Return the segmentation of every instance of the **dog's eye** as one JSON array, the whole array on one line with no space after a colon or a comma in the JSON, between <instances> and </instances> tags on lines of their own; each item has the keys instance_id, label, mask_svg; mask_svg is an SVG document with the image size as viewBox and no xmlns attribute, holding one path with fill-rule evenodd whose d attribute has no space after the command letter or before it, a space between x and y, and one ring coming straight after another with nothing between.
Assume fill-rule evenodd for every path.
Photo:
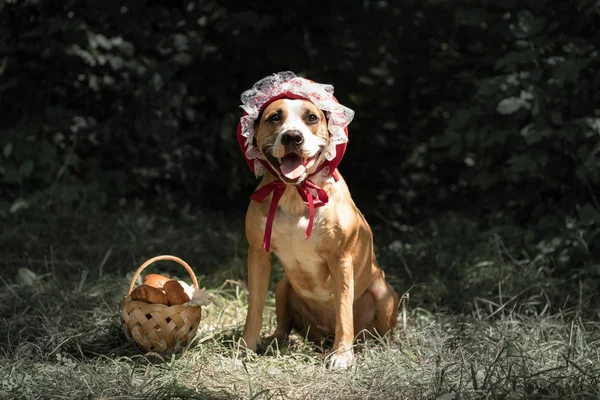
<instances>
[{"instance_id":1,"label":"dog's eye","mask_svg":"<svg viewBox=\"0 0 600 400\"><path fill-rule=\"evenodd\" d=\"M272 115L267 119L272 122L276 122L280 120L280 115L277 113L276 113Z\"/></svg>"},{"instance_id":2,"label":"dog's eye","mask_svg":"<svg viewBox=\"0 0 600 400\"><path fill-rule=\"evenodd\" d=\"M314 122L318 121L318 117L314 114L310 114L307 118L307 121L311 123L315 123Z\"/></svg>"}]
</instances>

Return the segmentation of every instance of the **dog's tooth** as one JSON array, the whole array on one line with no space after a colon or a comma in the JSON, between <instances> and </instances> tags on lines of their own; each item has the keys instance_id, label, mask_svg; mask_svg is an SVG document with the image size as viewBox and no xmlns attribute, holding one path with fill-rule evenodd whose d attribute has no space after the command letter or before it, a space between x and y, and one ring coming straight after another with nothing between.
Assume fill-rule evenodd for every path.
<instances>
[{"instance_id":1,"label":"dog's tooth","mask_svg":"<svg viewBox=\"0 0 600 400\"><path fill-rule=\"evenodd\" d=\"M278 161L280 165L283 163L283 162L282 158L277 158Z\"/></svg>"}]
</instances>

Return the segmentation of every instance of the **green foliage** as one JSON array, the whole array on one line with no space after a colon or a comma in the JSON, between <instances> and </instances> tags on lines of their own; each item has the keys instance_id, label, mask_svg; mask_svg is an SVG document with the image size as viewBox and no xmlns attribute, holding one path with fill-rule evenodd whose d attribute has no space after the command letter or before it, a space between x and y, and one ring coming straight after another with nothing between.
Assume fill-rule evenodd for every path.
<instances>
[{"instance_id":1,"label":"green foliage","mask_svg":"<svg viewBox=\"0 0 600 400\"><path fill-rule=\"evenodd\" d=\"M390 244L381 248L379 257L384 266L395 267L398 272L404 268L411 273L396 273L409 279L397 284L398 287L409 287L414 281L420 284L415 290L421 300L434 304L439 302L455 308L472 310L478 300L497 297L500 304L531 296L541 299L538 303L531 302L526 306L528 314L551 301L555 307L582 307L586 314L593 311L586 305L599 303L600 270L598 264L599 249L597 244L600 228L584 216L557 217L548 216L528 224L519 224L505 217L496 217L486 229L480 222L450 212L443 217L437 217L417 226L402 226L402 230L380 235L379 242L391 240Z\"/></svg>"},{"instance_id":2,"label":"green foliage","mask_svg":"<svg viewBox=\"0 0 600 400\"><path fill-rule=\"evenodd\" d=\"M523 3L505 2L501 5L456 12L455 40L449 44L463 66L446 87L458 95L443 97L433 112L444 119L443 128L422 136L421 146L416 146L419 155L408 160L418 170L435 167L432 183L445 187L429 195L438 196L439 200L461 201L465 197L483 202L492 209L500 207L536 217L555 209L569 210L589 202L598 206L594 191L599 183L597 154L600 143L600 111L597 107L600 96L600 81L597 43L600 37L596 29L598 14L591 2L580 2L578 9L548 1L530 1ZM473 70L465 70L467 60L477 60Z\"/></svg>"},{"instance_id":3,"label":"green foliage","mask_svg":"<svg viewBox=\"0 0 600 400\"><path fill-rule=\"evenodd\" d=\"M113 201L123 198L151 199L154 195L169 200L171 191L198 198L206 190L239 190L239 184L232 187L224 180L212 178L212 174L220 174L222 165L217 160L233 158L234 147L219 144L230 133L222 128L233 125L233 120L223 117L223 109L235 107L236 99L218 90L213 74L195 74L198 64L212 62L217 46L211 36L225 17L224 10L214 2L189 3L184 10L176 6L147 5L143 2L92 2L94 6L81 2L58 4L46 1L9 3L3 15L6 58L2 60L2 77L5 84L0 87L2 102L2 129L8 133L1 139L4 147L1 179L10 195L17 197L33 190L53 188L58 182L66 188L97 183L96 192ZM66 189L54 197L69 201L78 200L79 192Z\"/></svg>"},{"instance_id":4,"label":"green foliage","mask_svg":"<svg viewBox=\"0 0 600 400\"><path fill-rule=\"evenodd\" d=\"M288 69L336 85L338 98L359 112L351 128L351 145L342 168L352 185L380 193L380 199L411 208L461 205L465 196L490 206L507 205L516 212L543 214L555 207L598 206L594 193L600 181L600 112L597 108L600 94L598 14L593 1L579 1L577 7L547 0L490 4L481 1L369 2L323 6L315 16L309 4L291 9L281 4L260 4L245 7L202 1L184 0L167 6L155 2L77 1L58 4L41 0L8 2L2 11L4 54L0 66L3 145L0 179L10 197L19 198L36 189L54 188L54 198L77 200L84 186L93 181L102 201L135 198L175 207L184 196L195 204L224 207L241 204L253 184L236 147L234 129L240 115L238 95L256 80L273 71ZM366 194L357 193L358 202L370 200ZM204 194L220 193L218 200Z\"/></svg>"},{"instance_id":5,"label":"green foliage","mask_svg":"<svg viewBox=\"0 0 600 400\"><path fill-rule=\"evenodd\" d=\"M569 281L597 282L599 212L600 160L600 18L596 1L539 0L491 2L478 0L349 2L343 6L304 0L291 7L283 3L261 2L246 5L215 1L181 0L167 4L153 1L67 1L32 0L0 2L0 214L53 203L83 204L92 202L106 207L151 205L186 212L193 208L242 210L255 183L239 151L235 137L240 93L259 79L275 71L288 70L335 86L338 99L358 112L350 128L350 144L341 169L361 210L372 216L410 225L443 208L476 214L485 224L519 226L523 231L501 235L502 240L530 250L543 248L551 262L545 269L548 277L569 277ZM467 275L477 289L479 276L495 276L491 267L485 274L457 271L455 276L443 275L444 284Z\"/></svg>"}]
</instances>

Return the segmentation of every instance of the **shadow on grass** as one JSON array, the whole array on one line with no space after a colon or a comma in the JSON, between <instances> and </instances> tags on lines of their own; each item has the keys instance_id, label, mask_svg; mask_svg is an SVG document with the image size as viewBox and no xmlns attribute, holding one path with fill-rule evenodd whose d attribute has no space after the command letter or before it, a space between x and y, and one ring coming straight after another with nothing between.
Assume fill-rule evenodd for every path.
<instances>
[{"instance_id":1,"label":"shadow on grass","mask_svg":"<svg viewBox=\"0 0 600 400\"><path fill-rule=\"evenodd\" d=\"M160 253L172 253L188 261L201 276L201 286L217 287L225 281L245 281L245 245L242 222L228 223L225 217L206 218L201 225L134 214L92 217L84 221L72 216L45 216L44 220L17 221L0 234L0 248L7 249L0 263L0 368L10 374L15 364L25 376L42 364L48 368L48 382L54 382L57 368L68 383L72 380L70 359L79 369L89 369L89 377L98 378L98 388L123 378L128 386L122 393L134 393L148 384L156 392L143 392L154 398L167 397L224 398L228 396L203 397L195 386L197 377L189 378L188 387L181 386L177 374L203 367L204 384L232 395L249 380L231 361L236 359L247 300L242 286L222 294L226 310L215 310L203 323L213 323L212 330L201 332L185 353L146 354L122 334L117 307L129 284L127 278L143 260ZM411 271L415 280L432 282L414 291L415 303L409 307L409 331L398 335L390 348L375 338L356 346L358 356L356 396L368 393L369 382L380 382L386 393L400 393L408 387L419 387L425 393L445 398L468 397L514 397L520 393L532 397L569 398L598 396L599 374L597 359L598 327L560 307L563 297L555 295L544 300L554 281L547 279L545 259L513 260L514 251L506 249L504 243L477 232L477 226L451 221L452 231L443 230L421 238L411 230L378 235L380 260L391 276L403 276L402 270ZM249 357L249 362L258 361L251 377L264 381L264 388L271 388L275 378L281 387L289 386L286 366L293 362L298 385L323 374L320 368L330 347L325 343L312 343L295 334L286 342L270 345L262 355ZM334 382L326 377L309 387L335 397L344 379ZM35 277L28 283L19 279L18 268L28 267ZM397 280L399 294L414 282ZM232 386L222 390L222 374L228 374ZM274 372L259 374L267 365L275 365ZM581 305L592 304L583 293L579 295ZM524 288L543 289L533 297ZM275 267L271 280L276 281L281 270ZM266 314L273 314L275 304L270 304ZM145 381L147 372L156 382ZM459 240L463 247L453 246ZM177 367L177 373L166 373Z\"/></svg>"}]
</instances>

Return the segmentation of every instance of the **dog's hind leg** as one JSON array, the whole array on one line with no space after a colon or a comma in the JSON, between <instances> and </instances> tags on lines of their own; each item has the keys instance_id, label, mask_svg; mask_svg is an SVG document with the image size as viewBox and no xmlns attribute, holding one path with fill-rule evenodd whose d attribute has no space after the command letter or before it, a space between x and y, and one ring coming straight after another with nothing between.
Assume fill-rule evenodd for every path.
<instances>
[{"instance_id":1,"label":"dog's hind leg","mask_svg":"<svg viewBox=\"0 0 600 400\"><path fill-rule=\"evenodd\" d=\"M384 336L394 330L397 320L399 298L391 286L386 282L383 277L375 280L368 289L375 301L375 322L374 327L379 335Z\"/></svg>"}]
</instances>

